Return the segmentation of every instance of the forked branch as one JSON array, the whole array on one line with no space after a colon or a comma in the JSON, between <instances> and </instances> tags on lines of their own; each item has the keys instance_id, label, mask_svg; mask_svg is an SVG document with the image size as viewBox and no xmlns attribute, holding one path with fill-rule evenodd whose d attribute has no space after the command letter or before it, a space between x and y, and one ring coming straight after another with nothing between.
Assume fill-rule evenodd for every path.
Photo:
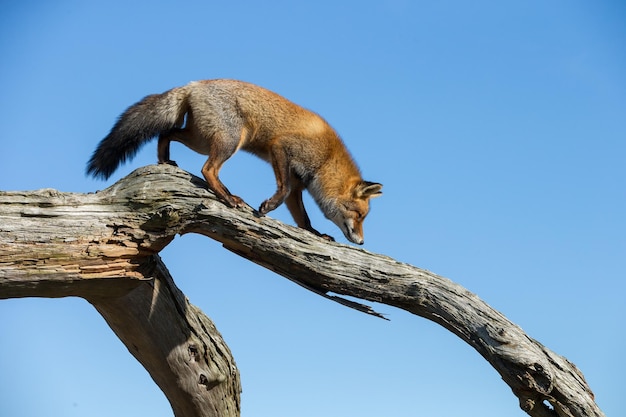
<instances>
[{"instance_id":1,"label":"forked branch","mask_svg":"<svg viewBox=\"0 0 626 417\"><path fill-rule=\"evenodd\" d=\"M520 405L530 416L603 416L581 372L570 362L546 348L472 293L451 281L427 271L351 246L328 242L307 232L258 215L253 209L230 209L216 200L200 179L175 167L161 165L141 168L104 191L93 194L62 193L52 190L0 193L0 298L80 296L90 301L100 312L129 349L146 368L168 397L177 416L239 416L239 376L229 351L210 320L185 300L156 254L178 234L198 233L220 241L224 247L315 292L367 313L377 315L369 307L337 297L348 296L397 307L440 324L477 350L497 371L519 399Z\"/></svg>"}]
</instances>

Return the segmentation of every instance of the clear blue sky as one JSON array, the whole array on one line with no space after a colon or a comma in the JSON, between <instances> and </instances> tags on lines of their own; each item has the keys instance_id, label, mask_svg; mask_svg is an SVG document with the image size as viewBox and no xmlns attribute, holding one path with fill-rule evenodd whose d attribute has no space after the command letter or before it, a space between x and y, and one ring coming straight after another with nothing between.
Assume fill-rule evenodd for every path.
<instances>
[{"instance_id":1,"label":"clear blue sky","mask_svg":"<svg viewBox=\"0 0 626 417\"><path fill-rule=\"evenodd\" d=\"M136 168L156 161L156 142L150 143L106 183L83 176L86 160L123 110L144 96L200 79L235 78L263 85L324 116L341 134L368 180L384 183L384 196L375 200L365 226L365 248L439 273L470 289L548 347L575 363L583 372L607 416L626 415L624 402L626 291L626 5L623 1L533 0L521 2L451 1L179 2L96 1L5 1L0 8L0 142L0 190L51 188L82 193L104 188ZM318 416L524 416L508 387L476 352L440 326L390 307L375 305L392 320L387 322L336 305L228 252L207 238L189 235L177 239L161 253L179 286L218 326L234 354L243 379L243 417ZM13 417L136 416L171 417L166 399L90 305L81 299L23 299L0 301L0 415ZM255 207L275 190L270 166L241 152L226 164L221 177L231 190ZM204 158L176 145L171 156L183 168L198 175ZM308 203L314 226L345 241L337 228ZM286 209L280 208L270 216L292 223Z\"/></svg>"}]
</instances>

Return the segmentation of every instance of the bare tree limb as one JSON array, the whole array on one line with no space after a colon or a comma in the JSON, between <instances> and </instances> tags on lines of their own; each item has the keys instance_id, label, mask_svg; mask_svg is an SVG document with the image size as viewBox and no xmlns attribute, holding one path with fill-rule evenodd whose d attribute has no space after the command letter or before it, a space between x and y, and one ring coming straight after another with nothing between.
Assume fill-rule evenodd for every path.
<instances>
[{"instance_id":1,"label":"bare tree limb","mask_svg":"<svg viewBox=\"0 0 626 417\"><path fill-rule=\"evenodd\" d=\"M358 248L325 241L307 232L258 215L251 209L233 210L216 201L198 178L175 167L161 165L141 168L104 191L93 194L62 193L52 190L0 194L0 298L82 296L93 304L166 394L177 416L239 416L239 377L230 352L209 319L184 299L156 254L178 234L199 233L220 241L224 247L315 292L367 313L378 315L366 306L336 296L344 295L398 307L442 325L478 351L498 372L518 398L522 409L532 416L603 416L581 372L570 362L546 348L472 293L451 281L430 272Z\"/></svg>"},{"instance_id":2,"label":"bare tree limb","mask_svg":"<svg viewBox=\"0 0 626 417\"><path fill-rule=\"evenodd\" d=\"M176 416L197 417L239 416L241 387L238 371L230 351L210 319L188 301L174 283L165 266L156 253L175 237L175 233L159 231L149 204L139 201L137 188L145 187L141 176L134 176L136 183L127 188L117 188L118 184L105 192L94 194L76 194L47 190L28 192L0 193L0 298L78 296L87 299L100 313L129 350L147 370L168 399Z\"/></svg>"}]
</instances>

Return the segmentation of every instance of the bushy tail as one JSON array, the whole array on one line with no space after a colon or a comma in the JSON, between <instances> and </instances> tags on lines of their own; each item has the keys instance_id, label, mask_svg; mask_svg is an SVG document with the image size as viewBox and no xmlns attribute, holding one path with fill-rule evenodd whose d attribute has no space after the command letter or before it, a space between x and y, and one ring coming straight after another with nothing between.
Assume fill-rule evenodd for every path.
<instances>
[{"instance_id":1,"label":"bushy tail","mask_svg":"<svg viewBox=\"0 0 626 417\"><path fill-rule=\"evenodd\" d=\"M154 137L176 127L181 127L184 116L187 111L187 93L184 87L173 89L161 94L150 95L128 108L120 117L109 133L99 144L88 163L86 171L88 175L105 179L109 178L122 162L133 158L141 146Z\"/></svg>"}]
</instances>

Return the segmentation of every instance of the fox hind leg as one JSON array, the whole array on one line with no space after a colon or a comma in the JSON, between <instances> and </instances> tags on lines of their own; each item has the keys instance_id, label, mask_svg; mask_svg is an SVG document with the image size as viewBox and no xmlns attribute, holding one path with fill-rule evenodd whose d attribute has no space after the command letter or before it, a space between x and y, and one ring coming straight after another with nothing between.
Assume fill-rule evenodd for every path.
<instances>
[{"instance_id":1,"label":"fox hind leg","mask_svg":"<svg viewBox=\"0 0 626 417\"><path fill-rule=\"evenodd\" d=\"M223 134L217 133L211 138L209 148L209 157L205 163L201 171L210 189L215 193L217 197L231 207L242 207L247 204L240 197L233 195L221 181L218 174L224 162L232 156L237 151L237 140L230 141L223 137Z\"/></svg>"},{"instance_id":2,"label":"fox hind leg","mask_svg":"<svg viewBox=\"0 0 626 417\"><path fill-rule=\"evenodd\" d=\"M183 137L189 133L187 127L186 119L191 120L191 113L187 114L185 113L180 115L174 127L171 129L159 135L157 148L158 158L158 164L167 164L177 166L176 162L170 159L170 143L174 140L180 140L175 137L179 136Z\"/></svg>"},{"instance_id":3,"label":"fox hind leg","mask_svg":"<svg viewBox=\"0 0 626 417\"><path fill-rule=\"evenodd\" d=\"M215 193L217 197L228 205L233 208L245 206L245 202L240 197L233 195L221 181L218 175L220 169L223 164L223 161L217 161L213 158L209 158L202 168L202 173L210 189Z\"/></svg>"},{"instance_id":4,"label":"fox hind leg","mask_svg":"<svg viewBox=\"0 0 626 417\"><path fill-rule=\"evenodd\" d=\"M201 170L210 190L212 190L218 198L230 207L242 207L246 203L239 197L231 194L219 178L219 172L224 162L232 156L237 150L239 139L238 135L234 133L237 128L219 128L209 125L212 129L201 129L194 121L192 113L188 113L185 128L175 128L159 136L158 145L158 155L159 163L165 163L177 166L175 162L170 159L170 142L176 141L201 154L210 155Z\"/></svg>"},{"instance_id":5,"label":"fox hind leg","mask_svg":"<svg viewBox=\"0 0 626 417\"><path fill-rule=\"evenodd\" d=\"M170 159L170 144L172 140L171 132L159 135L157 148L158 156L158 164L167 164L177 166L176 162Z\"/></svg>"}]
</instances>

